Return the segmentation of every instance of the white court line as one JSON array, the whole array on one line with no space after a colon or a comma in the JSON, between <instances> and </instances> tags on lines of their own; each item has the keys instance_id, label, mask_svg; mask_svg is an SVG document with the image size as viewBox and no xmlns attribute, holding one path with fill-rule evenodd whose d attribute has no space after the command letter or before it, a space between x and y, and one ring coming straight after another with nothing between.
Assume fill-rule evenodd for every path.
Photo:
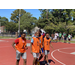
<instances>
[{"instance_id":1,"label":"white court line","mask_svg":"<svg viewBox=\"0 0 75 75\"><path fill-rule=\"evenodd\" d=\"M53 55L53 54L55 51L59 51L61 49L71 49L69 48L75 49L75 47L70 47L66 48L63 48L57 49L51 52L51 56L58 62L64 65L67 65L62 62L56 59Z\"/></svg>"},{"instance_id":2,"label":"white court line","mask_svg":"<svg viewBox=\"0 0 75 75\"><path fill-rule=\"evenodd\" d=\"M59 50L57 49L53 51L52 50L51 56L58 62L64 65L67 65L58 60L53 56L53 54L56 50L57 51Z\"/></svg>"},{"instance_id":3,"label":"white court line","mask_svg":"<svg viewBox=\"0 0 75 75\"><path fill-rule=\"evenodd\" d=\"M75 43L69 43L71 44L75 44ZM68 44L66 41L65 45L67 43ZM62 42L60 43L65 43L63 42Z\"/></svg>"},{"instance_id":4,"label":"white court line","mask_svg":"<svg viewBox=\"0 0 75 75\"><path fill-rule=\"evenodd\" d=\"M66 53L68 52L59 51L62 49L58 50L59 52L67 54L71 54L72 53ZM74 47L70 47L68 48L61 48L64 49L75 49ZM73 55L74 54L72 54L72 55Z\"/></svg>"},{"instance_id":5,"label":"white court line","mask_svg":"<svg viewBox=\"0 0 75 75\"><path fill-rule=\"evenodd\" d=\"M13 46L1 46L0 48L11 47Z\"/></svg>"}]
</instances>

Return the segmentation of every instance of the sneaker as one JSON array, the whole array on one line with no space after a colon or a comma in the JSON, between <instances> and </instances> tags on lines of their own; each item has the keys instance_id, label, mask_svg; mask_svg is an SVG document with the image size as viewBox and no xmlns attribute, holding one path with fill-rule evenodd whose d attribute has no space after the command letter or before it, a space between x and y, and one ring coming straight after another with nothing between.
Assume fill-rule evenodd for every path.
<instances>
[{"instance_id":1,"label":"sneaker","mask_svg":"<svg viewBox=\"0 0 75 75\"><path fill-rule=\"evenodd\" d=\"M38 60L37 65L40 65L40 62Z\"/></svg>"},{"instance_id":2,"label":"sneaker","mask_svg":"<svg viewBox=\"0 0 75 75\"><path fill-rule=\"evenodd\" d=\"M48 62L47 65L50 65Z\"/></svg>"}]
</instances>

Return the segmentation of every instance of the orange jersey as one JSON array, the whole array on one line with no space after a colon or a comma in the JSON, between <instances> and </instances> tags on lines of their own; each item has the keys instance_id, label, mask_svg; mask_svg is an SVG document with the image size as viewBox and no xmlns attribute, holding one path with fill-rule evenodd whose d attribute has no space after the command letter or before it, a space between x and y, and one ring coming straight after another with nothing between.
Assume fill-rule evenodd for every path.
<instances>
[{"instance_id":1,"label":"orange jersey","mask_svg":"<svg viewBox=\"0 0 75 75\"><path fill-rule=\"evenodd\" d=\"M19 52L23 53L27 51L25 49L26 43L26 39L23 41L21 37L19 38L17 39L19 39L19 43L18 44L17 43L15 47Z\"/></svg>"},{"instance_id":2,"label":"orange jersey","mask_svg":"<svg viewBox=\"0 0 75 75\"><path fill-rule=\"evenodd\" d=\"M44 39L44 50L50 50L50 43L51 39L46 39L46 36Z\"/></svg>"},{"instance_id":3,"label":"orange jersey","mask_svg":"<svg viewBox=\"0 0 75 75\"><path fill-rule=\"evenodd\" d=\"M41 41L41 48L43 48L43 35L42 35L39 37Z\"/></svg>"},{"instance_id":4,"label":"orange jersey","mask_svg":"<svg viewBox=\"0 0 75 75\"><path fill-rule=\"evenodd\" d=\"M37 53L41 52L40 51L40 39L35 37L33 37L33 41L34 41L32 45L32 52Z\"/></svg>"}]
</instances>

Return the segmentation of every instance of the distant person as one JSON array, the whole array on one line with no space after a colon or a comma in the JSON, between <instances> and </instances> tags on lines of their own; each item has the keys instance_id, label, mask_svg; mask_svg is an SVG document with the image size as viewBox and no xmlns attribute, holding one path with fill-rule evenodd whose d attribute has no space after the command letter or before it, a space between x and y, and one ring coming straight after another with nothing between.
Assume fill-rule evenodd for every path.
<instances>
[{"instance_id":1,"label":"distant person","mask_svg":"<svg viewBox=\"0 0 75 75\"><path fill-rule=\"evenodd\" d=\"M56 44L57 42L57 33L55 32L53 40L55 40Z\"/></svg>"},{"instance_id":2,"label":"distant person","mask_svg":"<svg viewBox=\"0 0 75 75\"><path fill-rule=\"evenodd\" d=\"M59 36L59 42L60 42L62 37L62 33L60 31Z\"/></svg>"},{"instance_id":3,"label":"distant person","mask_svg":"<svg viewBox=\"0 0 75 75\"><path fill-rule=\"evenodd\" d=\"M71 41L72 39L72 33L71 35Z\"/></svg>"},{"instance_id":4,"label":"distant person","mask_svg":"<svg viewBox=\"0 0 75 75\"><path fill-rule=\"evenodd\" d=\"M67 37L66 33L64 31L63 37L64 35L64 43L66 43Z\"/></svg>"},{"instance_id":5,"label":"distant person","mask_svg":"<svg viewBox=\"0 0 75 75\"><path fill-rule=\"evenodd\" d=\"M70 45L71 36L72 35L68 34L68 42Z\"/></svg>"},{"instance_id":6,"label":"distant person","mask_svg":"<svg viewBox=\"0 0 75 75\"><path fill-rule=\"evenodd\" d=\"M51 40L53 40L54 36L54 34L51 34Z\"/></svg>"},{"instance_id":7,"label":"distant person","mask_svg":"<svg viewBox=\"0 0 75 75\"><path fill-rule=\"evenodd\" d=\"M57 31L56 36L57 34L57 43L58 41L59 35Z\"/></svg>"}]
</instances>

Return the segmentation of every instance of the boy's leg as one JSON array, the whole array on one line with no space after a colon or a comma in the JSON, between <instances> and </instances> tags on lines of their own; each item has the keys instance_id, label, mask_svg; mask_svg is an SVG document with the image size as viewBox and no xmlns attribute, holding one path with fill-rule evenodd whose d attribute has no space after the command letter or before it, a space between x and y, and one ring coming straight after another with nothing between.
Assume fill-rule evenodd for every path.
<instances>
[{"instance_id":1,"label":"boy's leg","mask_svg":"<svg viewBox=\"0 0 75 75\"><path fill-rule=\"evenodd\" d=\"M33 63L33 65L36 65L36 59L38 58L34 58Z\"/></svg>"},{"instance_id":2,"label":"boy's leg","mask_svg":"<svg viewBox=\"0 0 75 75\"><path fill-rule=\"evenodd\" d=\"M34 60L33 61L33 65L36 65L37 57L36 53L33 53Z\"/></svg>"},{"instance_id":3,"label":"boy's leg","mask_svg":"<svg viewBox=\"0 0 75 75\"><path fill-rule=\"evenodd\" d=\"M26 52L24 53L21 54L21 55L23 59L23 65L26 65L27 63L27 56Z\"/></svg>"},{"instance_id":4,"label":"boy's leg","mask_svg":"<svg viewBox=\"0 0 75 75\"><path fill-rule=\"evenodd\" d=\"M26 65L27 63L27 59L23 59L24 63L23 61L23 65Z\"/></svg>"},{"instance_id":5,"label":"boy's leg","mask_svg":"<svg viewBox=\"0 0 75 75\"><path fill-rule=\"evenodd\" d=\"M16 65L19 65L19 61L21 60L16 60Z\"/></svg>"},{"instance_id":6,"label":"boy's leg","mask_svg":"<svg viewBox=\"0 0 75 75\"><path fill-rule=\"evenodd\" d=\"M36 54L37 58L36 56L37 59L36 60L37 65L40 65L39 57L39 53Z\"/></svg>"},{"instance_id":7,"label":"boy's leg","mask_svg":"<svg viewBox=\"0 0 75 75\"><path fill-rule=\"evenodd\" d=\"M45 50L45 56L47 63L47 65L49 65L48 58L48 54L50 53L49 50Z\"/></svg>"},{"instance_id":8,"label":"boy's leg","mask_svg":"<svg viewBox=\"0 0 75 75\"><path fill-rule=\"evenodd\" d=\"M16 52L16 57L17 61L16 59L16 65L19 65L20 58L21 54L17 49Z\"/></svg>"},{"instance_id":9,"label":"boy's leg","mask_svg":"<svg viewBox=\"0 0 75 75\"><path fill-rule=\"evenodd\" d=\"M39 59L40 61L43 57L43 48L41 48L42 52L42 55L40 52L40 56Z\"/></svg>"}]
</instances>

